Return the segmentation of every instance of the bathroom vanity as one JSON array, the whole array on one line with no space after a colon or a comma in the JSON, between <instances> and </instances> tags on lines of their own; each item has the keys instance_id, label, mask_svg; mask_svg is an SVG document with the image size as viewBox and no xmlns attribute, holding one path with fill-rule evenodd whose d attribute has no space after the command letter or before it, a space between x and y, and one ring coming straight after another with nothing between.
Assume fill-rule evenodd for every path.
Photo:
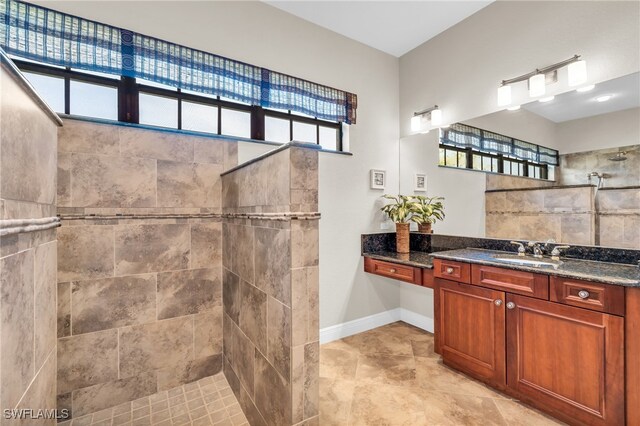
<instances>
[{"instance_id":1,"label":"bathroom vanity","mask_svg":"<svg viewBox=\"0 0 640 426\"><path fill-rule=\"evenodd\" d=\"M441 355L445 364L573 425L635 425L640 423L640 269L634 265L563 258L558 262L546 258L520 257L510 252L473 248L428 252L413 252L408 255L395 254L388 251L366 251L364 243L365 271L434 289L435 351Z\"/></svg>"}]
</instances>

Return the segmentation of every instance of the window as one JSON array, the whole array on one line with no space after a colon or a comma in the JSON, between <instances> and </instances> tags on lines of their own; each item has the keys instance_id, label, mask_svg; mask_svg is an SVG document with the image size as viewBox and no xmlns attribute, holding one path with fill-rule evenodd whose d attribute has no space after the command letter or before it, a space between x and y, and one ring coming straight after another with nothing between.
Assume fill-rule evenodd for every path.
<instances>
[{"instance_id":1,"label":"window","mask_svg":"<svg viewBox=\"0 0 640 426\"><path fill-rule=\"evenodd\" d=\"M317 144L324 149L342 151L342 123L327 121L288 110L262 108L220 97L189 91L182 91L162 84L125 77L117 79L105 73L81 71L12 58L39 93L56 112L108 120L115 120L146 125L282 143L293 140Z\"/></svg>"},{"instance_id":2,"label":"window","mask_svg":"<svg viewBox=\"0 0 640 426\"><path fill-rule=\"evenodd\" d=\"M439 166L462 168L481 171L542 179L548 179L553 167L558 164L558 151L499 134L459 123L456 123L448 128L441 129L439 162Z\"/></svg>"}]
</instances>

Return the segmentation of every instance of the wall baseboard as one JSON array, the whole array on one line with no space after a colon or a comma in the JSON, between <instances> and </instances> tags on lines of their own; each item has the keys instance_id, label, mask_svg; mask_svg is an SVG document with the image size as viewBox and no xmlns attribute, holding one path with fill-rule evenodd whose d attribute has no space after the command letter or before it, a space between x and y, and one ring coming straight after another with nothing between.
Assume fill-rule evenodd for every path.
<instances>
[{"instance_id":1,"label":"wall baseboard","mask_svg":"<svg viewBox=\"0 0 640 426\"><path fill-rule=\"evenodd\" d=\"M398 321L402 321L429 332L433 332L434 328L434 320L426 316L401 308L396 308L387 311L350 321L320 329L320 344L326 343L360 333Z\"/></svg>"}]
</instances>

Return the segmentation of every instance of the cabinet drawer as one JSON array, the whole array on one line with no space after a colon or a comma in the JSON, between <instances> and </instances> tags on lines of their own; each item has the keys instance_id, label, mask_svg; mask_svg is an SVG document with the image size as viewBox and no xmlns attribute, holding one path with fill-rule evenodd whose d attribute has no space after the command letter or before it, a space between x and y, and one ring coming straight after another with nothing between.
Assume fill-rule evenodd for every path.
<instances>
[{"instance_id":1,"label":"cabinet drawer","mask_svg":"<svg viewBox=\"0 0 640 426\"><path fill-rule=\"evenodd\" d=\"M548 276L534 273L474 264L472 267L472 284L513 293L532 297L540 299L549 300L549 283Z\"/></svg>"},{"instance_id":2,"label":"cabinet drawer","mask_svg":"<svg viewBox=\"0 0 640 426\"><path fill-rule=\"evenodd\" d=\"M551 277L551 300L556 302L602 312L623 316L625 312L624 291L624 287L590 282L559 277Z\"/></svg>"},{"instance_id":3,"label":"cabinet drawer","mask_svg":"<svg viewBox=\"0 0 640 426\"><path fill-rule=\"evenodd\" d=\"M365 257L365 262L364 266L365 272L367 272L407 282L419 285L422 285L422 275L421 268L414 267Z\"/></svg>"},{"instance_id":4,"label":"cabinet drawer","mask_svg":"<svg viewBox=\"0 0 640 426\"><path fill-rule=\"evenodd\" d=\"M465 283L470 283L470 264L439 259L434 259L434 277Z\"/></svg>"}]
</instances>

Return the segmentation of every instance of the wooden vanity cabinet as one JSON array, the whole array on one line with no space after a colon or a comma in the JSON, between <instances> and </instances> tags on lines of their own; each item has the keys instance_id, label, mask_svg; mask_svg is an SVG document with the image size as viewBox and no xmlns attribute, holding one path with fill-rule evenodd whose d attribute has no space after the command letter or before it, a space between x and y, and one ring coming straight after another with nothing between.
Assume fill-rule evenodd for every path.
<instances>
[{"instance_id":1,"label":"wooden vanity cabinet","mask_svg":"<svg viewBox=\"0 0 640 426\"><path fill-rule=\"evenodd\" d=\"M595 310L572 305L573 301L561 295L571 295L575 286L588 283L572 281L571 287L562 293L559 288L560 284L566 287L566 282L557 279L549 296L549 277L537 274L527 277L522 272L501 268L484 268L482 274L478 265L472 265L471 285L451 279L435 278L435 349L442 357L445 364L468 374L554 415L572 425L625 425L625 318L608 312L617 312L617 295L611 286L592 284L590 288L593 299L603 301L604 306L594 304ZM504 290L509 285L515 286L518 293L531 292L526 296ZM640 424L626 420L628 425Z\"/></svg>"},{"instance_id":2,"label":"wooden vanity cabinet","mask_svg":"<svg viewBox=\"0 0 640 426\"><path fill-rule=\"evenodd\" d=\"M437 291L436 304L436 344L445 364L475 377L495 387L503 389L506 383L505 356L505 325L504 292L436 278L435 282Z\"/></svg>"},{"instance_id":3,"label":"wooden vanity cabinet","mask_svg":"<svg viewBox=\"0 0 640 426\"><path fill-rule=\"evenodd\" d=\"M517 295L507 294L506 301L514 308L506 310L507 362L507 386L520 398L551 413L572 424L599 425L624 425L624 321L622 317Z\"/></svg>"}]
</instances>

